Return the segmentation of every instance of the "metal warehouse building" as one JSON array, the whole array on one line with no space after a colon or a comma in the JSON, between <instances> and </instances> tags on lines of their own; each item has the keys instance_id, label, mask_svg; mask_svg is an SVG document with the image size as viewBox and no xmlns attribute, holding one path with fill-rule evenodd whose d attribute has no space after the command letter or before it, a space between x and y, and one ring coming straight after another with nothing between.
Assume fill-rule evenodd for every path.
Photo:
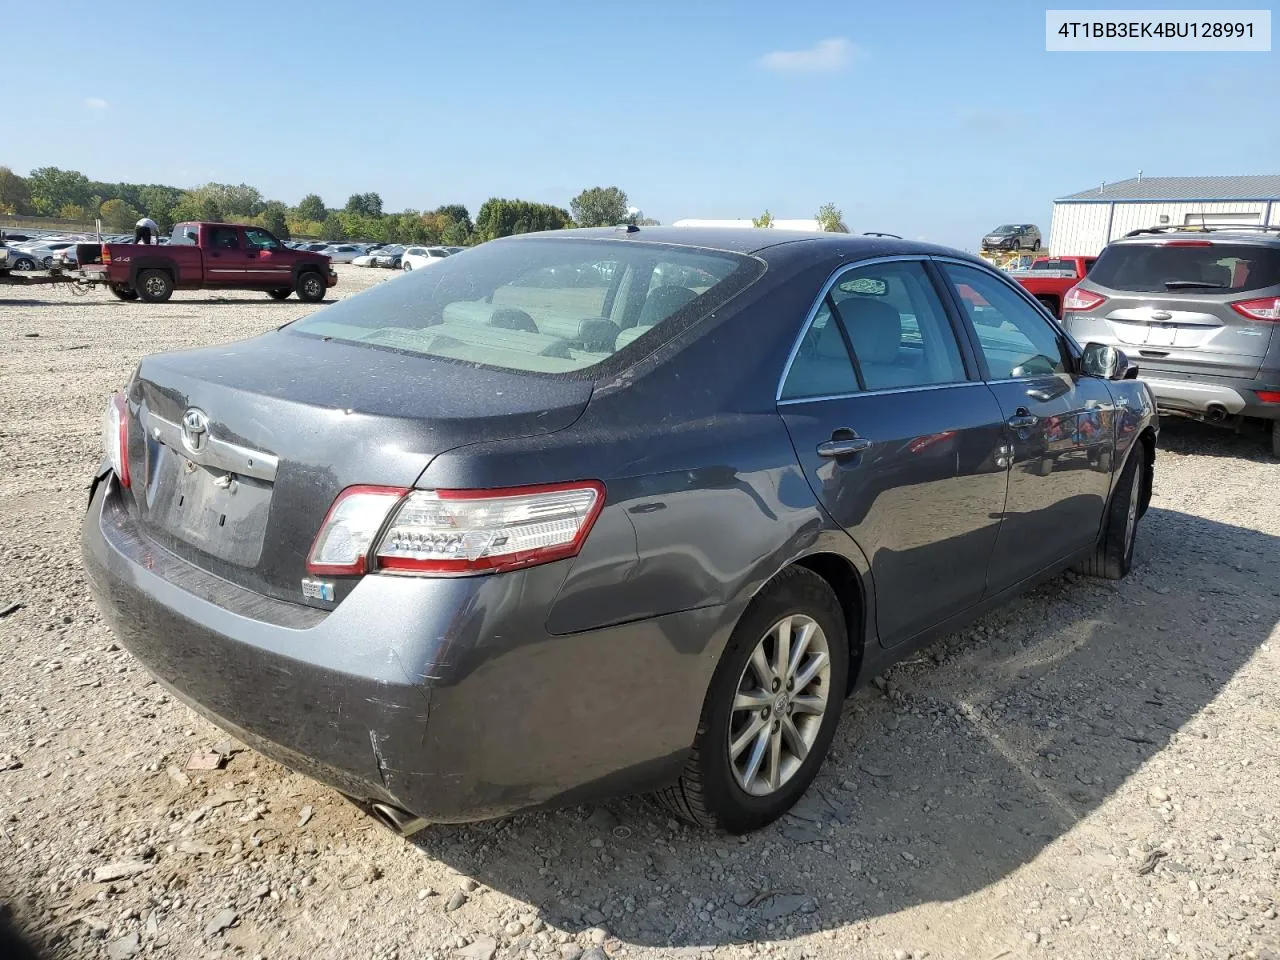
<instances>
[{"instance_id":1,"label":"metal warehouse building","mask_svg":"<svg viewBox=\"0 0 1280 960\"><path fill-rule=\"evenodd\" d=\"M1231 223L1280 224L1280 175L1181 177L1143 177L1139 177L1062 197L1054 202L1049 247L1055 255L1095 255L1110 241L1134 229L1162 225Z\"/></svg>"}]
</instances>

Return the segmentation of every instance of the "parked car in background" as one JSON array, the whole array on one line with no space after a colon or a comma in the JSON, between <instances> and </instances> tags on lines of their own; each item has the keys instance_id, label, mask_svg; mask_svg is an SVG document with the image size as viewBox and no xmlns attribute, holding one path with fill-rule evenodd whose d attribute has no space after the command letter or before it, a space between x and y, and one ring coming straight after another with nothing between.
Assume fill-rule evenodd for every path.
<instances>
[{"instance_id":1,"label":"parked car in background","mask_svg":"<svg viewBox=\"0 0 1280 960\"><path fill-rule=\"evenodd\" d=\"M1234 424L1250 418L1266 423L1272 452L1280 459L1280 266L1280 227L1218 225L1206 227L1159 227L1135 231L1105 247L1090 273L1067 293L1064 303L1064 325L1075 337L1107 343L1136 354L1142 375L1165 412L1218 423Z\"/></svg>"},{"instance_id":2,"label":"parked car in background","mask_svg":"<svg viewBox=\"0 0 1280 960\"><path fill-rule=\"evenodd\" d=\"M603 229L500 238L242 343L146 357L107 408L105 461L96 473L83 533L83 567L107 622L130 651L178 694L247 743L366 802L399 831L653 789L680 818L736 833L758 828L787 812L819 773L848 692L938 635L1071 565L1110 579L1126 575L1150 492L1157 425L1152 397L1115 346L1075 344L1021 287L977 259L935 245L848 236L698 228ZM960 288L976 291L989 315L976 325Z\"/></svg>"},{"instance_id":3,"label":"parked car in background","mask_svg":"<svg viewBox=\"0 0 1280 960\"><path fill-rule=\"evenodd\" d=\"M998 227L982 238L981 247L984 251L1017 250L1029 250L1038 251L1041 246L1041 235L1038 227L1032 224L1006 224Z\"/></svg>"},{"instance_id":4,"label":"parked car in background","mask_svg":"<svg viewBox=\"0 0 1280 960\"><path fill-rule=\"evenodd\" d=\"M373 267L378 266L378 256L376 251L367 251L351 260L353 265L363 267Z\"/></svg>"},{"instance_id":5,"label":"parked car in background","mask_svg":"<svg viewBox=\"0 0 1280 960\"><path fill-rule=\"evenodd\" d=\"M385 246L375 252L376 264L380 267L395 269L400 269L405 246L394 244Z\"/></svg>"},{"instance_id":6,"label":"parked car in background","mask_svg":"<svg viewBox=\"0 0 1280 960\"><path fill-rule=\"evenodd\" d=\"M451 255L450 251L446 248L438 246L427 247L423 246L414 246L404 249L401 260L401 268L405 271L426 267L439 262Z\"/></svg>"},{"instance_id":7,"label":"parked car in background","mask_svg":"<svg viewBox=\"0 0 1280 960\"><path fill-rule=\"evenodd\" d=\"M175 289L222 288L260 290L277 300L287 299L293 291L305 302L319 302L337 281L327 257L314 253L289 250L268 231L255 226L205 222L185 222L174 225L171 244L163 249L147 244L101 244L98 262L80 268L82 277L106 283L117 299L157 303L167 301Z\"/></svg>"},{"instance_id":8,"label":"parked car in background","mask_svg":"<svg viewBox=\"0 0 1280 960\"><path fill-rule=\"evenodd\" d=\"M335 263L350 263L364 252L361 248L353 244L331 244L318 251Z\"/></svg>"},{"instance_id":9,"label":"parked car in background","mask_svg":"<svg viewBox=\"0 0 1280 960\"><path fill-rule=\"evenodd\" d=\"M1062 302L1067 292L1090 271L1097 258L1091 257L1068 256L1064 257L1037 257L1026 270L1011 270L1010 275L1057 317L1062 317Z\"/></svg>"},{"instance_id":10,"label":"parked car in background","mask_svg":"<svg viewBox=\"0 0 1280 960\"><path fill-rule=\"evenodd\" d=\"M29 271L36 270L39 265L36 257L22 246L19 240L10 245L6 239L3 243L7 251L6 269L22 271Z\"/></svg>"},{"instance_id":11,"label":"parked car in background","mask_svg":"<svg viewBox=\"0 0 1280 960\"><path fill-rule=\"evenodd\" d=\"M56 241L32 242L23 245L19 249L34 260L38 268L47 270L53 266L55 255L70 248L74 249L75 241L61 239Z\"/></svg>"}]
</instances>

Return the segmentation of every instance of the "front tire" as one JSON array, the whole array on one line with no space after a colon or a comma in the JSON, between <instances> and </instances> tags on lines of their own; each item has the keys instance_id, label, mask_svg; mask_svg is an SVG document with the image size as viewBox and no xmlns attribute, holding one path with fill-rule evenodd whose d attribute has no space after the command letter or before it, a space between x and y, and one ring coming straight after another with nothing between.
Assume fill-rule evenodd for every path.
<instances>
[{"instance_id":1,"label":"front tire","mask_svg":"<svg viewBox=\"0 0 1280 960\"><path fill-rule=\"evenodd\" d=\"M292 292L289 288L281 288L268 291L268 295L273 299L278 301L282 301L288 298Z\"/></svg>"},{"instance_id":2,"label":"front tire","mask_svg":"<svg viewBox=\"0 0 1280 960\"><path fill-rule=\"evenodd\" d=\"M1093 555L1078 567L1079 572L1104 579L1118 580L1124 578L1131 570L1137 528L1142 512L1142 498L1146 480L1147 461L1145 448L1140 443L1131 452L1108 505L1104 528Z\"/></svg>"},{"instance_id":3,"label":"front tire","mask_svg":"<svg viewBox=\"0 0 1280 960\"><path fill-rule=\"evenodd\" d=\"M1280 420L1272 421L1271 434L1271 447L1272 453L1275 458L1280 459Z\"/></svg>"},{"instance_id":4,"label":"front tire","mask_svg":"<svg viewBox=\"0 0 1280 960\"><path fill-rule=\"evenodd\" d=\"M159 270L145 270L138 276L137 291L144 302L151 303L160 303L169 300L173 291L173 282L171 277L167 272Z\"/></svg>"},{"instance_id":5,"label":"front tire","mask_svg":"<svg viewBox=\"0 0 1280 960\"><path fill-rule=\"evenodd\" d=\"M1038 252L1041 248L1041 240L1037 240L1033 242L1032 249L1033 252Z\"/></svg>"},{"instance_id":6,"label":"front tire","mask_svg":"<svg viewBox=\"0 0 1280 960\"><path fill-rule=\"evenodd\" d=\"M318 272L310 271L299 275L296 284L296 291L300 300L310 303L314 303L322 301L326 291L326 285L323 277Z\"/></svg>"},{"instance_id":7,"label":"front tire","mask_svg":"<svg viewBox=\"0 0 1280 960\"><path fill-rule=\"evenodd\" d=\"M692 751L678 782L657 796L660 802L679 817L701 827L739 834L761 828L780 817L799 800L818 772L834 737L848 683L848 636L842 607L825 580L800 566L784 570L753 599L736 626L714 674L703 707Z\"/></svg>"},{"instance_id":8,"label":"front tire","mask_svg":"<svg viewBox=\"0 0 1280 960\"><path fill-rule=\"evenodd\" d=\"M411 263L407 261L402 261L402 268L401 266L403 272L411 272L413 268Z\"/></svg>"},{"instance_id":9,"label":"front tire","mask_svg":"<svg viewBox=\"0 0 1280 960\"><path fill-rule=\"evenodd\" d=\"M31 271L36 269L35 261L30 257L19 257L12 265L12 269L20 271Z\"/></svg>"}]
</instances>

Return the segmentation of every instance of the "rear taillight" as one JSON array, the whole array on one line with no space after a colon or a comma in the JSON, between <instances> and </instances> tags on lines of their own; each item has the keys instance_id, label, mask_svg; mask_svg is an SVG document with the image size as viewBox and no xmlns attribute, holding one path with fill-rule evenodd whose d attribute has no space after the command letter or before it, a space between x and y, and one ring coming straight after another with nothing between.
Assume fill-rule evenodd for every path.
<instances>
[{"instance_id":1,"label":"rear taillight","mask_svg":"<svg viewBox=\"0 0 1280 960\"><path fill-rule=\"evenodd\" d=\"M351 487L341 493L330 510L308 557L307 570L314 574L362 574L373 569L416 574L459 574L504 571L576 556L604 502L604 486L595 480L570 483L487 490L407 490L379 487Z\"/></svg>"},{"instance_id":2,"label":"rear taillight","mask_svg":"<svg viewBox=\"0 0 1280 960\"><path fill-rule=\"evenodd\" d=\"M1260 402L1267 403L1280 404L1280 391L1255 391Z\"/></svg>"},{"instance_id":3,"label":"rear taillight","mask_svg":"<svg viewBox=\"0 0 1280 960\"><path fill-rule=\"evenodd\" d=\"M1063 311L1088 311L1096 308L1105 302L1107 298L1093 292L1083 289L1077 285L1068 290L1063 301Z\"/></svg>"},{"instance_id":4,"label":"rear taillight","mask_svg":"<svg viewBox=\"0 0 1280 960\"><path fill-rule=\"evenodd\" d=\"M1245 317L1252 320L1275 322L1280 321L1280 297L1268 297L1258 299L1234 302L1230 304L1233 310Z\"/></svg>"},{"instance_id":5,"label":"rear taillight","mask_svg":"<svg viewBox=\"0 0 1280 960\"><path fill-rule=\"evenodd\" d=\"M109 264L111 261L111 256L109 248L105 243L101 247L100 261L104 264Z\"/></svg>"},{"instance_id":6,"label":"rear taillight","mask_svg":"<svg viewBox=\"0 0 1280 960\"><path fill-rule=\"evenodd\" d=\"M128 488L131 484L128 461L128 406L124 395L118 392L111 395L102 420L102 437L104 453L123 487Z\"/></svg>"},{"instance_id":7,"label":"rear taillight","mask_svg":"<svg viewBox=\"0 0 1280 960\"><path fill-rule=\"evenodd\" d=\"M604 485L594 481L492 490L465 490L413 491L400 506L374 552L380 569L424 573L459 573L500 571L543 563L577 554L604 502Z\"/></svg>"},{"instance_id":8,"label":"rear taillight","mask_svg":"<svg viewBox=\"0 0 1280 960\"><path fill-rule=\"evenodd\" d=\"M390 512L407 493L406 489L371 486L352 486L342 491L331 506L313 543L307 562L308 573L324 575L358 575L367 571L370 547Z\"/></svg>"}]
</instances>

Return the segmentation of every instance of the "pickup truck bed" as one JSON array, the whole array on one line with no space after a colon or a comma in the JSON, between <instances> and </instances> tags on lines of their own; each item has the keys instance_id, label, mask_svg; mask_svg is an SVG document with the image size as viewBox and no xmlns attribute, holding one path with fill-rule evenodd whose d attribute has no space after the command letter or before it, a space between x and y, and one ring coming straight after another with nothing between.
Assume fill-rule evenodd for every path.
<instances>
[{"instance_id":1,"label":"pickup truck bed","mask_svg":"<svg viewBox=\"0 0 1280 960\"><path fill-rule=\"evenodd\" d=\"M1097 258L1091 257L1038 257L1027 270L1010 271L1010 277L1014 279L1056 316L1062 318L1062 304L1068 290L1085 277Z\"/></svg>"}]
</instances>

